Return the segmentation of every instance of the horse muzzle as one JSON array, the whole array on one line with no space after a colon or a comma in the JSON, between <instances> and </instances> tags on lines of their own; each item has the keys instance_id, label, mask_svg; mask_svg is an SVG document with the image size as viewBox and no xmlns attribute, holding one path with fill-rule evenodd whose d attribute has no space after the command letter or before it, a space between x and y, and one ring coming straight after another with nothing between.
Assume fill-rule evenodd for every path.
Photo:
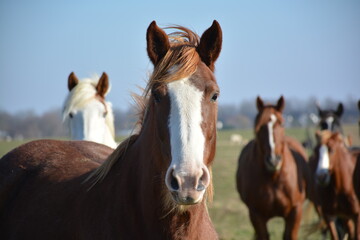
<instances>
[{"instance_id":1,"label":"horse muzzle","mask_svg":"<svg viewBox=\"0 0 360 240\"><path fill-rule=\"evenodd\" d=\"M324 170L317 171L316 174L316 183L321 186L327 186L329 184L330 180L330 175L329 171L324 169Z\"/></svg>"},{"instance_id":2,"label":"horse muzzle","mask_svg":"<svg viewBox=\"0 0 360 240\"><path fill-rule=\"evenodd\" d=\"M276 171L280 170L280 169L282 165L282 160L281 155L268 155L265 159L265 164L266 166L269 171Z\"/></svg>"},{"instance_id":3,"label":"horse muzzle","mask_svg":"<svg viewBox=\"0 0 360 240\"><path fill-rule=\"evenodd\" d=\"M179 170L169 169L166 175L165 183L171 193L173 199L177 204L182 205L191 205L196 204L202 201L205 192L210 183L210 174L206 167L202 167L199 171L193 171L189 173Z\"/></svg>"}]
</instances>

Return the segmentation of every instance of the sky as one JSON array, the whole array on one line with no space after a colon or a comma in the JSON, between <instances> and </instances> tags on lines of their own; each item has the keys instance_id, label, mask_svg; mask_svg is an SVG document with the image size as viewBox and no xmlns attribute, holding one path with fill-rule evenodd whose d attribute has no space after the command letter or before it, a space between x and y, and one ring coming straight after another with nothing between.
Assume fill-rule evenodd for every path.
<instances>
[{"instance_id":1,"label":"sky","mask_svg":"<svg viewBox=\"0 0 360 240\"><path fill-rule=\"evenodd\" d=\"M221 92L219 104L240 104L243 100L255 99L257 95L265 99L278 99L281 94L286 98L294 98L302 100L314 97L321 102L329 98L341 101L360 98L360 1L309 0L299 1L278 0L218 1L209 0L155 1L64 0L60 1L42 0L0 0L0 110L12 113L31 110L38 113L61 107L68 92L67 85L67 77L73 70L80 79L104 72L108 73L112 88L106 99L112 102L114 108L126 109L133 103L130 92L140 93L138 86L145 87L148 76L152 69L146 50L146 29L154 19L160 27L176 24L190 28L200 35L211 25L214 18L220 23L223 33L223 44L222 51L216 65L215 73Z\"/></svg>"}]
</instances>

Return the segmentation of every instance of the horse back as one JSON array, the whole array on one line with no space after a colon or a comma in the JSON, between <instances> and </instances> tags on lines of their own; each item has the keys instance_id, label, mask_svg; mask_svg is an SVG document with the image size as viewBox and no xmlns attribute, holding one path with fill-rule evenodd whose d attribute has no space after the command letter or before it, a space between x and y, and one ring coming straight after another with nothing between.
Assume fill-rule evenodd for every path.
<instances>
[{"instance_id":1,"label":"horse back","mask_svg":"<svg viewBox=\"0 0 360 240\"><path fill-rule=\"evenodd\" d=\"M4 230L8 228L5 224L9 224L8 219L9 216L17 216L22 208L29 209L27 204L34 203L39 199L50 199L55 196L49 197L44 197L48 192L52 192L61 191L72 190L67 186L71 185L78 189L82 188L81 183L88 172L99 166L113 150L106 146L91 142L80 141L39 140L27 143L11 151L0 159L0 229ZM58 186L64 186L59 190ZM41 200L37 204L42 205ZM51 202L49 200L43 202ZM68 182L73 182L67 185Z\"/></svg>"}]
</instances>

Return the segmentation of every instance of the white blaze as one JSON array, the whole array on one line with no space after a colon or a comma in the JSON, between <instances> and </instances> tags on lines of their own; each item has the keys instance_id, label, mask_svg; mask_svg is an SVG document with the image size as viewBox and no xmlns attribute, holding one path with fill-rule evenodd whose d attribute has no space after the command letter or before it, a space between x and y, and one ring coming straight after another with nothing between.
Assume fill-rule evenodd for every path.
<instances>
[{"instance_id":1,"label":"white blaze","mask_svg":"<svg viewBox=\"0 0 360 240\"><path fill-rule=\"evenodd\" d=\"M319 151L319 160L317 168L316 173L319 173L325 170L329 170L330 164L328 149L326 145L321 145Z\"/></svg>"},{"instance_id":2,"label":"white blaze","mask_svg":"<svg viewBox=\"0 0 360 240\"><path fill-rule=\"evenodd\" d=\"M332 128L332 125L334 121L334 117L330 116L331 117L326 118L326 122L328 127L328 131L329 129L331 132Z\"/></svg>"},{"instance_id":3,"label":"white blaze","mask_svg":"<svg viewBox=\"0 0 360 240\"><path fill-rule=\"evenodd\" d=\"M73 117L69 119L70 125L71 140L82 140L91 141L107 145L108 146L114 148L117 146L113 138L109 129L106 124L106 120L104 116L105 109L104 104L96 100L92 100L87 104L85 108L72 112Z\"/></svg>"},{"instance_id":4,"label":"white blaze","mask_svg":"<svg viewBox=\"0 0 360 240\"><path fill-rule=\"evenodd\" d=\"M274 159L275 157L275 144L273 130L273 126L275 123L277 119L275 115L271 113L270 120L267 125L268 125L269 141L270 148L271 150L271 154Z\"/></svg>"},{"instance_id":5,"label":"white blaze","mask_svg":"<svg viewBox=\"0 0 360 240\"><path fill-rule=\"evenodd\" d=\"M180 80L172 82L167 85L171 104L168 124L170 133L171 151L172 158L170 168L178 170L179 175L185 176L198 169L203 167L203 159L205 139L201 128L202 118L201 103L203 96L203 92L193 86L188 78L185 78Z\"/></svg>"}]
</instances>

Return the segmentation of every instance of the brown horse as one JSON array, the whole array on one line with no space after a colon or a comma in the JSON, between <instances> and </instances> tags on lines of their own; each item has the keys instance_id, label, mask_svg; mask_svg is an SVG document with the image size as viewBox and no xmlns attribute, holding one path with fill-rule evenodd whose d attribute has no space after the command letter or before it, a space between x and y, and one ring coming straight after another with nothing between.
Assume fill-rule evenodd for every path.
<instances>
[{"instance_id":1,"label":"brown horse","mask_svg":"<svg viewBox=\"0 0 360 240\"><path fill-rule=\"evenodd\" d=\"M266 225L268 220L276 216L282 216L285 220L285 230L283 236L284 239L297 239L302 213L302 206L306 196L307 183L308 179L308 171L306 162L307 158L305 151L299 142L289 137L285 136L282 113L285 105L283 96L278 100L277 105L265 105L259 96L257 102L258 113L255 120L255 139L248 143L242 151L239 158L237 174L237 189L243 202L247 205L249 212L251 222L255 230L256 239L269 239L269 234Z\"/></svg>"},{"instance_id":2,"label":"brown horse","mask_svg":"<svg viewBox=\"0 0 360 240\"><path fill-rule=\"evenodd\" d=\"M319 212L324 219L329 230L333 240L339 239L334 220L337 218L341 218L345 224L345 230L349 235L350 239L360 239L359 230L359 203L356 197L353 185L352 180L356 159L356 155L351 152L347 147L343 138L340 133L334 133L325 129L324 131L318 131L316 135L318 142L311 157L309 162L310 170L312 174L314 199L315 204ZM352 219L355 224L355 229L352 221Z\"/></svg>"},{"instance_id":3,"label":"brown horse","mask_svg":"<svg viewBox=\"0 0 360 240\"><path fill-rule=\"evenodd\" d=\"M353 183L355 191L356 194L359 201L360 201L360 149L359 147L357 148L353 148L352 153L353 154L357 155L357 159L354 172L353 179ZM358 108L360 112L360 99L358 102ZM360 119L359 121L359 137L360 135ZM358 219L358 224L360 224L360 219ZM359 232L360 230L360 226L358 226Z\"/></svg>"},{"instance_id":4,"label":"brown horse","mask_svg":"<svg viewBox=\"0 0 360 240\"><path fill-rule=\"evenodd\" d=\"M0 160L0 239L174 239L218 239L208 213L206 203L207 199L211 198L212 184L210 169L215 154L218 86L213 74L214 64L220 53L222 42L222 31L217 21L199 37L194 33L183 27L176 27L177 33L168 35L153 21L147 29L147 53L155 67L141 102L143 107L139 120L140 130L122 143L99 168L96 159L104 159L112 150L104 146L88 142L37 141L26 144L10 152Z\"/></svg>"}]
</instances>

